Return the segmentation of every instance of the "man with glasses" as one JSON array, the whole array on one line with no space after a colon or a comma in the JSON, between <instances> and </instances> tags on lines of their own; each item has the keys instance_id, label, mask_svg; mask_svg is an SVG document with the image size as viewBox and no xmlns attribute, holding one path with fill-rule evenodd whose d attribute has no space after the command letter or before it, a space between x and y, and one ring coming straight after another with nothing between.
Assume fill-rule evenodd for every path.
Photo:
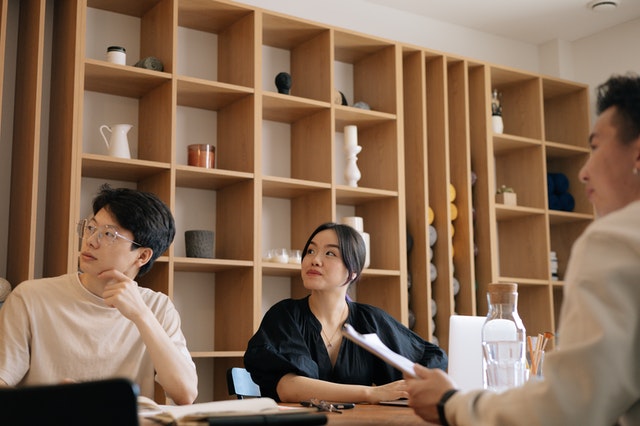
<instances>
[{"instance_id":1,"label":"man with glasses","mask_svg":"<svg viewBox=\"0 0 640 426\"><path fill-rule=\"evenodd\" d=\"M57 277L25 281L16 287L0 311L0 385L20 386L103 379L111 377L126 377L138 384L141 394L150 397L154 397L154 380L161 384L168 397L178 404L193 403L197 394L197 374L180 327L180 317L167 295L138 285L134 280L148 271L158 257L168 249L175 235L175 223L169 208L153 194L125 188L114 189L105 183L93 201L93 216L78 223L78 232L82 242L79 257L79 271Z\"/></svg>"}]
</instances>

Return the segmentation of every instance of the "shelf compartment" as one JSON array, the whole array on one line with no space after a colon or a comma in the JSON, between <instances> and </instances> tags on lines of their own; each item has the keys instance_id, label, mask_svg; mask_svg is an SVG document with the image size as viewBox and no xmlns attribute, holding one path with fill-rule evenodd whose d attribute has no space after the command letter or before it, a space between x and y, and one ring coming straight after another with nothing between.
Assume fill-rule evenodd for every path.
<instances>
[{"instance_id":1,"label":"shelf compartment","mask_svg":"<svg viewBox=\"0 0 640 426\"><path fill-rule=\"evenodd\" d=\"M497 89L501 96L502 114L504 125L504 133L541 140L543 136L542 127L543 126L541 96L541 85L538 77L508 69L491 67L490 73L491 85L490 90ZM488 100L486 107L489 112L491 104Z\"/></svg>"},{"instance_id":2,"label":"shelf compartment","mask_svg":"<svg viewBox=\"0 0 640 426\"><path fill-rule=\"evenodd\" d=\"M575 147L585 147L589 136L589 99L588 86L567 82L557 79L543 78L542 83L544 111L545 140ZM576 123L568 126L567 123ZM586 125L574 125L579 123Z\"/></svg>"},{"instance_id":3,"label":"shelf compartment","mask_svg":"<svg viewBox=\"0 0 640 426\"><path fill-rule=\"evenodd\" d=\"M433 314L431 307L432 289L429 278L429 254L430 250L428 232L428 213L429 201L428 194L427 137L426 111L425 64L423 51L404 49L403 56L404 150L405 202L407 229L413 240L413 247L407 256L408 270L414 284L409 290L411 296L409 308L415 315L415 324L412 331L429 340L433 332L430 325Z\"/></svg>"},{"instance_id":4,"label":"shelf compartment","mask_svg":"<svg viewBox=\"0 0 640 426\"><path fill-rule=\"evenodd\" d=\"M242 269L216 272L216 320L214 325L215 331L215 350L224 350L243 351L254 332L254 317L250 315L237 315L238 312L252 312L256 298L254 282L254 269ZM233 318L233 332L229 332L229 318Z\"/></svg>"},{"instance_id":5,"label":"shelf compartment","mask_svg":"<svg viewBox=\"0 0 640 426\"><path fill-rule=\"evenodd\" d=\"M573 244L593 220L593 215L579 214L571 213L549 212L549 218L550 250L556 252L558 264L558 272L559 280L565 280L566 269L571 252Z\"/></svg>"},{"instance_id":6,"label":"shelf compartment","mask_svg":"<svg viewBox=\"0 0 640 426\"><path fill-rule=\"evenodd\" d=\"M374 126L357 129L358 145L362 147L361 152L357 154L357 166L361 174L361 179L357 182L359 187L394 191L398 190L398 161L399 157L398 148L398 130L396 121L391 121ZM339 183L346 183L343 177L343 172L346 161L344 153L340 152L336 160L336 177L340 176ZM340 132L336 146L336 149L343 150L344 133L339 131L344 130L337 127L336 131Z\"/></svg>"},{"instance_id":7,"label":"shelf compartment","mask_svg":"<svg viewBox=\"0 0 640 426\"><path fill-rule=\"evenodd\" d=\"M198 31L212 35L214 45L207 51L199 50L200 57L193 60L199 64L187 63L189 58L178 58L180 67L184 67L186 72L180 73L195 77L201 77L235 85L249 87L255 87L255 49L256 31L255 12L251 9L247 9L235 4L224 2L196 0L180 0L178 4L178 26L184 29ZM210 61L216 69L199 69L202 57L208 54L211 56Z\"/></svg>"},{"instance_id":8,"label":"shelf compartment","mask_svg":"<svg viewBox=\"0 0 640 426\"><path fill-rule=\"evenodd\" d=\"M370 234L370 268L384 270L400 270L400 259L401 253L406 253L406 247L400 247L401 241L405 245L405 238L399 238L406 235L406 229L400 229L399 212L400 210L398 198L383 198L376 200L371 200L357 204L355 207L355 216L363 217L364 231Z\"/></svg>"},{"instance_id":9,"label":"shelf compartment","mask_svg":"<svg viewBox=\"0 0 640 426\"><path fill-rule=\"evenodd\" d=\"M348 101L352 98L350 105L360 101L366 102L373 111L377 111L396 114L398 106L396 93L399 89L396 83L398 76L397 57L397 47L389 42L374 38L336 30L334 34L334 71L336 75L336 85L342 85L346 87L335 87L346 96ZM346 64L352 71L351 75L346 77L350 81L338 82L336 67L338 62ZM352 95L345 89L353 89Z\"/></svg>"},{"instance_id":10,"label":"shelf compartment","mask_svg":"<svg viewBox=\"0 0 640 426\"><path fill-rule=\"evenodd\" d=\"M408 320L408 291L401 289L401 281L399 277L367 276L363 275L358 282L350 289L350 294L355 294L355 300L359 302L373 305L381 308L398 320L402 322L406 325Z\"/></svg>"},{"instance_id":11,"label":"shelf compartment","mask_svg":"<svg viewBox=\"0 0 640 426\"><path fill-rule=\"evenodd\" d=\"M83 151L95 153L106 152L99 130L102 124L127 123L133 126L127 137L132 158L170 163L171 159L172 134L171 127L173 120L170 104L172 97L172 84L170 79L158 79L147 74L143 79L154 83L149 85L139 84L144 90L128 88L138 85L137 79L125 78L126 84L116 83L117 78L110 80L116 85L127 89L119 90L113 87L114 93L96 91L97 87L92 85L93 77L85 80L84 102ZM133 71L125 71L130 77L140 73ZM116 69L111 71L118 73L123 71ZM104 69L99 66L95 69Z\"/></svg>"},{"instance_id":12,"label":"shelf compartment","mask_svg":"<svg viewBox=\"0 0 640 426\"><path fill-rule=\"evenodd\" d=\"M554 321L553 300L551 287L547 285L529 285L523 282L518 282L518 312L524 324L528 336L535 336L550 331L554 332Z\"/></svg>"},{"instance_id":13,"label":"shelf compartment","mask_svg":"<svg viewBox=\"0 0 640 426\"><path fill-rule=\"evenodd\" d=\"M253 146L255 130L253 126L246 124L255 121L255 97L252 89L226 83L212 82L196 78L180 77L177 83L177 128L176 144L178 163L187 164L188 145L201 143L215 146L215 168L223 170L236 171L242 173L254 173L254 151Z\"/></svg>"},{"instance_id":14,"label":"shelf compartment","mask_svg":"<svg viewBox=\"0 0 640 426\"><path fill-rule=\"evenodd\" d=\"M449 163L450 183L455 187L455 200L448 194L448 201L456 206L458 214L456 220L451 216L452 251L451 255L453 264L452 277L458 280L460 287L458 294L453 295L452 285L447 286L454 297L454 304L450 312L455 312L459 314L476 315L476 310L473 235L473 208L471 200L471 156L469 132L470 112L468 92L469 92L467 62L449 58L447 62L447 82L449 153ZM448 328L448 317L444 325Z\"/></svg>"},{"instance_id":15,"label":"shelf compartment","mask_svg":"<svg viewBox=\"0 0 640 426\"><path fill-rule=\"evenodd\" d=\"M503 185L512 188L517 195L517 202L518 206L545 209L547 198L546 183L544 171L544 163L543 150L541 145L533 145L524 148L495 152L495 173L496 191Z\"/></svg>"},{"instance_id":16,"label":"shelf compartment","mask_svg":"<svg viewBox=\"0 0 640 426\"><path fill-rule=\"evenodd\" d=\"M293 109L283 109L276 112L274 100L279 104L284 105L279 101L285 101L290 105L293 99L285 100L282 95L273 94L264 97L268 104L264 112L266 116L263 122L261 152L262 174L307 181L314 181L329 185L332 179L331 158L332 125L331 118L331 111L328 105L315 101L304 101ZM277 121L268 121L268 119L277 119ZM287 120L281 122L282 117ZM296 118L290 122L289 118ZM301 105L306 105L302 110Z\"/></svg>"},{"instance_id":17,"label":"shelf compartment","mask_svg":"<svg viewBox=\"0 0 640 426\"><path fill-rule=\"evenodd\" d=\"M549 254L547 250L549 243L547 239L547 224L545 214L541 213L512 218L498 220L497 227L499 266L500 276L515 277L516 281L522 278L527 279L549 280L550 275Z\"/></svg>"},{"instance_id":18,"label":"shelf compartment","mask_svg":"<svg viewBox=\"0 0 640 426\"><path fill-rule=\"evenodd\" d=\"M274 81L278 72L288 72L293 82L289 92L294 96L326 102L331 102L333 94L330 77L331 59L331 38L329 29L307 22L269 13L262 13L262 42L264 47L269 47L285 51L276 53L278 57L284 55L285 60L279 60L269 61L267 57L263 58L263 90L268 91L277 91ZM286 62L290 65L282 67ZM269 52L263 48L263 52ZM269 66L273 62L278 63Z\"/></svg>"},{"instance_id":19,"label":"shelf compartment","mask_svg":"<svg viewBox=\"0 0 640 426\"><path fill-rule=\"evenodd\" d=\"M173 21L174 13L173 0L143 0L134 2L125 0L87 0L88 9L86 15L87 47L87 57L105 57L105 47L114 44L119 43L127 49L127 64L134 64L140 59L152 56L157 58L161 61L166 72L173 72L174 59L173 54ZM116 37L113 33L113 28L118 28ZM129 17L140 18L132 21ZM109 21L110 25L104 25L104 23ZM99 20L98 25L93 20ZM110 12L117 15L110 16Z\"/></svg>"},{"instance_id":20,"label":"shelf compartment","mask_svg":"<svg viewBox=\"0 0 640 426\"><path fill-rule=\"evenodd\" d=\"M574 147L548 142L545 144L546 160L546 167L547 173L563 173L567 178L569 182L569 192L574 199L575 205L574 212L588 214L593 214L593 207L588 198L584 189L584 185L579 178L579 171L589 158L589 150L585 147Z\"/></svg>"}]
</instances>

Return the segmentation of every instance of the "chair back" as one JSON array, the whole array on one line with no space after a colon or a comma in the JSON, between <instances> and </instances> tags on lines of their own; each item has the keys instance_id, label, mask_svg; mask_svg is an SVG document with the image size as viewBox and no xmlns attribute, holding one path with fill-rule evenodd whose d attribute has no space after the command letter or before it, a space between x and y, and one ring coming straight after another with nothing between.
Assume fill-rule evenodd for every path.
<instances>
[{"instance_id":1,"label":"chair back","mask_svg":"<svg viewBox=\"0 0 640 426\"><path fill-rule=\"evenodd\" d=\"M138 387L127 379L108 379L99 381L65 384L0 388L0 423L13 426L32 425L54 425L77 426L85 425L102 426L138 426L137 399Z\"/></svg>"},{"instance_id":2,"label":"chair back","mask_svg":"<svg viewBox=\"0 0 640 426\"><path fill-rule=\"evenodd\" d=\"M227 382L229 395L236 395L238 399L243 399L249 397L261 397L260 387L254 383L249 372L244 368L234 367L227 370Z\"/></svg>"}]
</instances>

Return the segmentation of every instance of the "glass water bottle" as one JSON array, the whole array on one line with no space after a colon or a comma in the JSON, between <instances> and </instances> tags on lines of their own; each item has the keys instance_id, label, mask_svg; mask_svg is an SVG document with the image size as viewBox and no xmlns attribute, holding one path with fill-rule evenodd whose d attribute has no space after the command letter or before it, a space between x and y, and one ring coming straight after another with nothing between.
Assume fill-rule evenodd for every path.
<instances>
[{"instance_id":1,"label":"glass water bottle","mask_svg":"<svg viewBox=\"0 0 640 426\"><path fill-rule=\"evenodd\" d=\"M525 347L526 331L517 310L517 283L491 283L488 287L488 296L489 309L485 323L482 329L482 339L485 373L485 388L499 392L524 384L527 378L526 357Z\"/></svg>"}]
</instances>

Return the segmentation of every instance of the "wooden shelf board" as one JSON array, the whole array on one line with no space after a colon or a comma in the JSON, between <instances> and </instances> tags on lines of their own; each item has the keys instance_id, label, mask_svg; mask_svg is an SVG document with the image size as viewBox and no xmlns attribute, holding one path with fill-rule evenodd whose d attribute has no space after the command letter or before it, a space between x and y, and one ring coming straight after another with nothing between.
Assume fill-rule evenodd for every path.
<instances>
[{"instance_id":1,"label":"wooden shelf board","mask_svg":"<svg viewBox=\"0 0 640 426\"><path fill-rule=\"evenodd\" d=\"M344 185L336 185L336 200L337 204L352 205L358 205L365 204L369 202L379 200L391 198L395 198L399 195L397 191L393 191L358 187L356 188Z\"/></svg>"},{"instance_id":2,"label":"wooden shelf board","mask_svg":"<svg viewBox=\"0 0 640 426\"><path fill-rule=\"evenodd\" d=\"M556 225L566 223L578 222L585 221L589 221L589 222L594 220L594 214L571 212L560 211L552 210L548 210L549 217L549 221L550 225Z\"/></svg>"},{"instance_id":3,"label":"wooden shelf board","mask_svg":"<svg viewBox=\"0 0 640 426\"><path fill-rule=\"evenodd\" d=\"M497 203L495 204L496 214L496 219L499 221L503 221L532 216L540 215L544 214L544 209L535 208L520 206L508 206L501 204Z\"/></svg>"},{"instance_id":4,"label":"wooden shelf board","mask_svg":"<svg viewBox=\"0 0 640 426\"><path fill-rule=\"evenodd\" d=\"M136 98L140 98L152 90L166 83L171 81L171 75L167 73L130 66L126 66L114 64L104 61L92 59L85 59L85 91L93 91L108 94Z\"/></svg>"},{"instance_id":5,"label":"wooden shelf board","mask_svg":"<svg viewBox=\"0 0 640 426\"><path fill-rule=\"evenodd\" d=\"M508 283L512 282L516 283L520 286L548 286L550 281L551 280L536 279L532 278L516 277L502 276L498 276L498 282Z\"/></svg>"},{"instance_id":6,"label":"wooden shelf board","mask_svg":"<svg viewBox=\"0 0 640 426\"><path fill-rule=\"evenodd\" d=\"M167 163L162 163L144 160L115 158L110 156L86 153L82 155L82 177L113 179L128 181L139 181L150 176L169 170L171 166Z\"/></svg>"},{"instance_id":7,"label":"wooden shelf board","mask_svg":"<svg viewBox=\"0 0 640 426\"><path fill-rule=\"evenodd\" d=\"M292 199L314 192L321 190L326 190L330 189L330 184L297 179L274 177L270 176L263 178L262 184L262 192L263 196L268 197Z\"/></svg>"},{"instance_id":8,"label":"wooden shelf board","mask_svg":"<svg viewBox=\"0 0 640 426\"><path fill-rule=\"evenodd\" d=\"M255 177L252 173L238 172L219 169L208 169L199 167L184 165L176 165L176 186L198 189L202 189L217 190L244 181L251 180Z\"/></svg>"},{"instance_id":9,"label":"wooden shelf board","mask_svg":"<svg viewBox=\"0 0 640 426\"><path fill-rule=\"evenodd\" d=\"M183 106L198 108L217 111L228 105L233 103L244 97L254 93L253 89L226 83L212 81L196 78L180 76L177 81L177 104Z\"/></svg>"},{"instance_id":10,"label":"wooden shelf board","mask_svg":"<svg viewBox=\"0 0 640 426\"><path fill-rule=\"evenodd\" d=\"M534 75L530 74L521 72L514 69L508 69L500 67L491 67L491 82L493 87L502 86L525 82L533 80L539 78Z\"/></svg>"},{"instance_id":11,"label":"wooden shelf board","mask_svg":"<svg viewBox=\"0 0 640 426\"><path fill-rule=\"evenodd\" d=\"M365 37L357 34L339 31L335 31L335 59L336 61L354 64L364 58L392 45L390 43L370 37Z\"/></svg>"},{"instance_id":12,"label":"wooden shelf board","mask_svg":"<svg viewBox=\"0 0 640 426\"><path fill-rule=\"evenodd\" d=\"M178 4L178 26L189 28L205 32L216 33L221 32L235 22L254 12L248 9L225 2L216 2L208 0L181 0Z\"/></svg>"},{"instance_id":13,"label":"wooden shelf board","mask_svg":"<svg viewBox=\"0 0 640 426\"><path fill-rule=\"evenodd\" d=\"M262 262L262 274L266 276L279 276L300 277L300 270L301 266L298 264L288 264L273 262Z\"/></svg>"},{"instance_id":14,"label":"wooden shelf board","mask_svg":"<svg viewBox=\"0 0 640 426\"><path fill-rule=\"evenodd\" d=\"M215 259L201 258L176 257L174 260L174 270L181 272L210 272L212 273L242 268L253 268L253 261L241 260Z\"/></svg>"},{"instance_id":15,"label":"wooden shelf board","mask_svg":"<svg viewBox=\"0 0 640 426\"><path fill-rule=\"evenodd\" d=\"M295 20L282 16L265 13L262 20L263 34L262 36L264 45L287 50L291 50L305 42L314 38L323 32L329 31L326 27L323 27L300 20Z\"/></svg>"},{"instance_id":16,"label":"wooden shelf board","mask_svg":"<svg viewBox=\"0 0 640 426\"><path fill-rule=\"evenodd\" d=\"M266 276L287 276L296 277L300 276L300 265L279 263L275 262L262 262L262 273ZM400 277L400 271L368 268L368 269L363 270L362 279L380 277Z\"/></svg>"},{"instance_id":17,"label":"wooden shelf board","mask_svg":"<svg viewBox=\"0 0 640 426\"><path fill-rule=\"evenodd\" d=\"M116 13L119 13L136 17L140 17L144 15L146 11L147 11L157 4L157 0L138 0L134 1L128 0L87 0L87 6L91 8L100 9Z\"/></svg>"},{"instance_id":18,"label":"wooden shelf board","mask_svg":"<svg viewBox=\"0 0 640 426\"><path fill-rule=\"evenodd\" d=\"M543 95L544 99L549 99L554 98L559 96L563 96L586 90L588 90L588 85L581 85L577 83L573 82L566 82L558 79L542 78L543 90Z\"/></svg>"},{"instance_id":19,"label":"wooden shelf board","mask_svg":"<svg viewBox=\"0 0 640 426\"><path fill-rule=\"evenodd\" d=\"M586 145L587 141L582 141L584 144L584 146L569 145L561 143L550 141L545 141L545 145L546 155L549 158L560 158L579 157L583 157L586 153L587 155L590 153L590 149Z\"/></svg>"},{"instance_id":20,"label":"wooden shelf board","mask_svg":"<svg viewBox=\"0 0 640 426\"><path fill-rule=\"evenodd\" d=\"M362 128L372 127L386 122L395 121L397 116L393 114L347 106L339 105L335 107L336 131L341 132L346 125L357 125Z\"/></svg>"},{"instance_id":21,"label":"wooden shelf board","mask_svg":"<svg viewBox=\"0 0 640 426\"><path fill-rule=\"evenodd\" d=\"M493 148L495 155L504 154L516 150L518 150L536 146L541 146L542 144L540 140L508 134L493 134Z\"/></svg>"},{"instance_id":22,"label":"wooden shelf board","mask_svg":"<svg viewBox=\"0 0 640 426\"><path fill-rule=\"evenodd\" d=\"M288 123L293 123L304 117L310 116L319 112L330 108L330 104L325 102L272 92L263 92L263 119L272 121Z\"/></svg>"}]
</instances>

